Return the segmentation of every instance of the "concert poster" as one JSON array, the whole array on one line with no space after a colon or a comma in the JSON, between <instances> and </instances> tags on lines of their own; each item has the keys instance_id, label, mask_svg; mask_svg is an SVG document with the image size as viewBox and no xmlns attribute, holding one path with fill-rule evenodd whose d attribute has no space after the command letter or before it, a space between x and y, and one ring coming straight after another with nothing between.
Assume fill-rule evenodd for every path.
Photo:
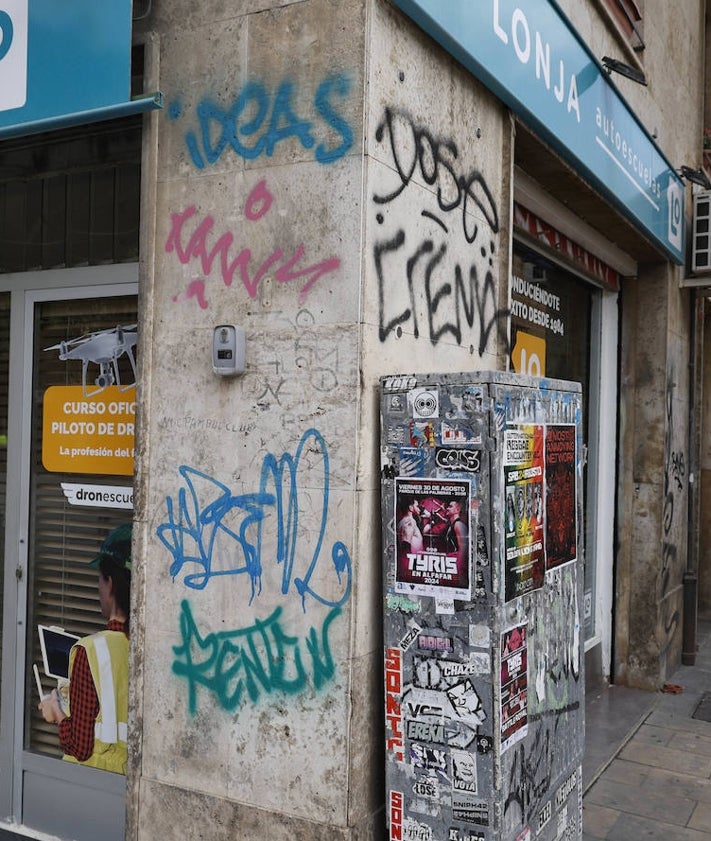
<instances>
[{"instance_id":1,"label":"concert poster","mask_svg":"<svg viewBox=\"0 0 711 841\"><path fill-rule=\"evenodd\" d=\"M544 475L543 445L544 429L542 425L524 425L507 428L504 432L504 466L505 598L507 602L542 586L545 572L543 479Z\"/></svg>"},{"instance_id":2,"label":"concert poster","mask_svg":"<svg viewBox=\"0 0 711 841\"><path fill-rule=\"evenodd\" d=\"M500 710L501 753L526 736L528 730L527 675L527 625L523 624L515 627L501 634Z\"/></svg>"},{"instance_id":3,"label":"concert poster","mask_svg":"<svg viewBox=\"0 0 711 841\"><path fill-rule=\"evenodd\" d=\"M577 556L576 493L576 426L572 425L547 425L546 430L545 459L546 498L546 541L547 569L552 569L575 560Z\"/></svg>"},{"instance_id":4,"label":"concert poster","mask_svg":"<svg viewBox=\"0 0 711 841\"><path fill-rule=\"evenodd\" d=\"M470 545L471 523L471 485L468 479L438 479L397 477L395 481L396 539L396 572L395 591L417 595L448 597L467 601L471 599L471 558Z\"/></svg>"}]
</instances>

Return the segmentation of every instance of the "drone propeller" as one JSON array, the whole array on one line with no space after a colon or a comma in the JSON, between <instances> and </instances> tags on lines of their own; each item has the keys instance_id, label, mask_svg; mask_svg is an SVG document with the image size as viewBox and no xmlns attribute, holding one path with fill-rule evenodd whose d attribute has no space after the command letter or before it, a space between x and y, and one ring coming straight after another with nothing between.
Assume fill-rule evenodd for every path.
<instances>
[{"instance_id":1,"label":"drone propeller","mask_svg":"<svg viewBox=\"0 0 711 841\"><path fill-rule=\"evenodd\" d=\"M63 340L54 345L44 348L45 351L56 350L64 351L68 348L72 348L84 344L99 335L106 335L113 332L122 337L125 332L129 332L137 329L137 324L130 324L128 325L118 325L114 328L110 328L107 330L103 330L88 332L72 339Z\"/></svg>"}]
</instances>

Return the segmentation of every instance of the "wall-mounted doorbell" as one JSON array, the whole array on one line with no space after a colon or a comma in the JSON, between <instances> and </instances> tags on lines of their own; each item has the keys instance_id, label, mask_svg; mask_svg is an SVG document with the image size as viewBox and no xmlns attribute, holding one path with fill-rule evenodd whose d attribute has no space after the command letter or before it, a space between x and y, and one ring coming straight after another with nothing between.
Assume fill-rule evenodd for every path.
<instances>
[{"instance_id":1,"label":"wall-mounted doorbell","mask_svg":"<svg viewBox=\"0 0 711 841\"><path fill-rule=\"evenodd\" d=\"M212 353L213 369L214 373L223 376L236 376L244 373L245 365L245 337L243 328L232 325L219 325L214 328Z\"/></svg>"}]
</instances>

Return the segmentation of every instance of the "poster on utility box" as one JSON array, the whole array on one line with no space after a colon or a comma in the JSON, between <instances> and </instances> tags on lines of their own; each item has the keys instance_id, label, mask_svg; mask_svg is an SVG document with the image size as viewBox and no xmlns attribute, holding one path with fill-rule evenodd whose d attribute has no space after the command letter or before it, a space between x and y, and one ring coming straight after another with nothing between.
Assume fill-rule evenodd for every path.
<instances>
[{"instance_id":1,"label":"poster on utility box","mask_svg":"<svg viewBox=\"0 0 711 841\"><path fill-rule=\"evenodd\" d=\"M465 600L471 600L470 521L471 484L468 479L454 480L419 478L395 478L395 499L397 543L395 591L409 594Z\"/></svg>"},{"instance_id":2,"label":"poster on utility box","mask_svg":"<svg viewBox=\"0 0 711 841\"><path fill-rule=\"evenodd\" d=\"M504 432L505 544L505 601L510 601L543 585L545 570L544 530L543 461L544 428L540 425L522 425L508 428Z\"/></svg>"}]
</instances>

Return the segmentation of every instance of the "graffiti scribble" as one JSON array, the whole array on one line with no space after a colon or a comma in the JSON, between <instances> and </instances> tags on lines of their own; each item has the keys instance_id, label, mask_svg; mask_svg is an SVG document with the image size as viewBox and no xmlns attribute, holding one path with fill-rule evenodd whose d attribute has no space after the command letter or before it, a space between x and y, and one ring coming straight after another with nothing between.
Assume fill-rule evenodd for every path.
<instances>
[{"instance_id":1,"label":"graffiti scribble","mask_svg":"<svg viewBox=\"0 0 711 841\"><path fill-rule=\"evenodd\" d=\"M277 607L266 620L257 620L246 628L207 634L203 637L197 627L189 603L183 600L180 620L181 644L174 647L173 673L188 680L189 710L194 715L197 708L197 687L202 686L212 692L225 710L234 711L249 699L254 705L262 694L279 692L291 695L305 691L310 682L317 691L333 678L335 668L328 637L330 625L341 613L340 608L332 608L324 620L320 633L312 626L303 639L287 634L281 623L282 607Z\"/></svg>"},{"instance_id":2,"label":"graffiti scribble","mask_svg":"<svg viewBox=\"0 0 711 841\"><path fill-rule=\"evenodd\" d=\"M249 604L262 592L263 549L267 536L273 538L275 556L270 560L281 568L281 593L285 596L296 591L306 612L307 595L326 606L342 606L349 599L352 573L349 551L341 541L334 542L330 550L330 564L323 560L323 546L328 516L329 492L329 460L326 442L317 430L309 429L302 436L294 456L284 452L279 458L270 453L263 458L259 492L234 496L226 485L193 468L182 466L179 472L185 483L176 498L166 497L167 521L158 526L157 535L173 556L169 574L174 578L186 568L197 568L196 572L185 571L184 584L192 589L204 589L212 577L246 575L250 583ZM318 528L305 535L299 528L299 518L309 502L308 511L319 504L319 492L321 496ZM300 495L299 476L309 467L308 491ZM339 594L335 599L324 594L334 586L334 574ZM319 481L315 483L310 470L320 473ZM266 526L274 527L275 533L265 534Z\"/></svg>"},{"instance_id":3,"label":"graffiti scribble","mask_svg":"<svg viewBox=\"0 0 711 841\"><path fill-rule=\"evenodd\" d=\"M498 306L493 260L499 235L499 215L494 197L483 174L475 169L463 172L458 147L452 139L435 135L404 112L387 108L374 136L388 161L393 173L372 197L376 211L376 220L382 231L373 247L373 255L379 286L379 339L384 343L394 332L398 337L403 330L410 330L416 339L425 334L433 346L447 337L459 344L469 342L483 356L492 337L497 335L507 344L506 328L509 311ZM423 227L422 219L433 223ZM406 201L397 201L407 193Z\"/></svg>"},{"instance_id":4,"label":"graffiti scribble","mask_svg":"<svg viewBox=\"0 0 711 841\"><path fill-rule=\"evenodd\" d=\"M209 215L195 222L192 230L184 230L186 223L194 217L197 212L195 206L190 206L181 212L171 214L171 228L165 244L165 253L174 253L181 264L186 265L198 260L203 274L209 276L216 267L225 286L230 287L237 274L250 298L256 298L261 281L271 272L278 283L286 283L306 279L299 293L299 302L303 303L312 287L322 276L339 268L341 260L335 256L307 266L302 265L305 254L304 245L298 245L289 256L280 248L276 248L257 268L252 269L252 251L248 248L243 248L235 255L233 251L235 236L228 231L218 235L214 233L215 219ZM264 181L260 181L251 192L246 204L245 215L252 221L256 221L268 212L273 198L267 189ZM201 308L209 306L205 297L205 281L198 279L192 281L186 293L174 297L173 301L182 301L196 295Z\"/></svg>"}]
</instances>

